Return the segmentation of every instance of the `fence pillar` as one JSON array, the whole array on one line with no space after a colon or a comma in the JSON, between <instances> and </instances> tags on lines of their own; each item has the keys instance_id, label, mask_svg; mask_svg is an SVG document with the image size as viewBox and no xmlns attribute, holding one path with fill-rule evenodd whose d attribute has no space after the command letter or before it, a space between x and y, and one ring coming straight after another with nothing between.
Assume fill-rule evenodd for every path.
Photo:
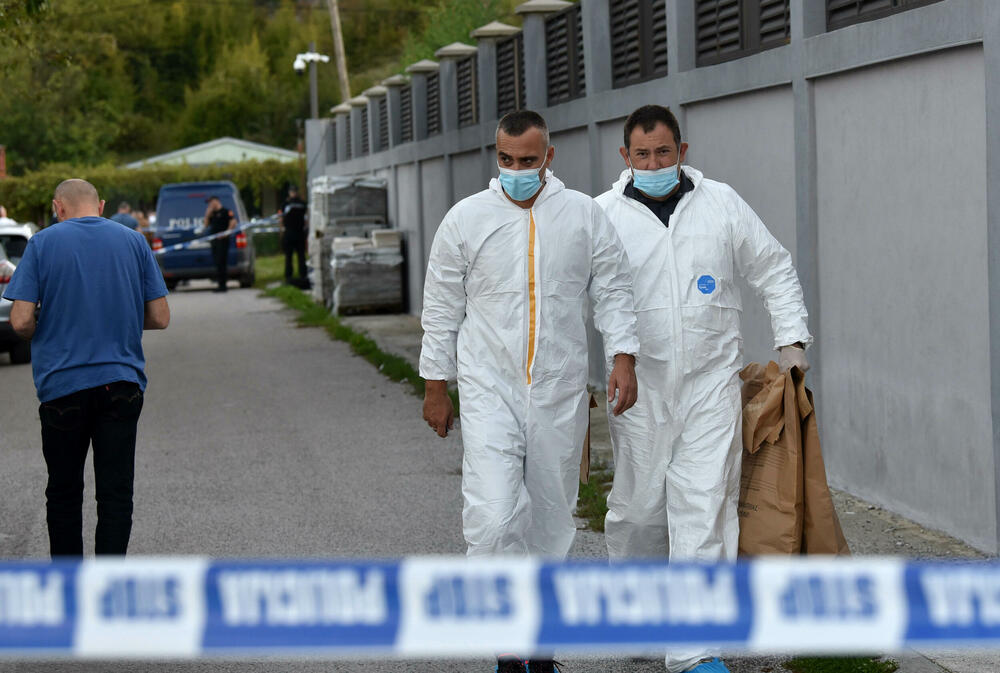
<instances>
[{"instance_id":1,"label":"fence pillar","mask_svg":"<svg viewBox=\"0 0 1000 673\"><path fill-rule=\"evenodd\" d=\"M335 128L335 142L337 161L342 162L348 159L350 140L347 133L347 126L351 111L351 106L346 103L342 103L330 109L331 113L334 117L336 121Z\"/></svg>"},{"instance_id":2,"label":"fence pillar","mask_svg":"<svg viewBox=\"0 0 1000 673\"><path fill-rule=\"evenodd\" d=\"M610 0L580 0L581 4L584 50L584 62L586 91L588 96L611 89L613 85L612 78L610 12Z\"/></svg>"},{"instance_id":3,"label":"fence pillar","mask_svg":"<svg viewBox=\"0 0 1000 673\"><path fill-rule=\"evenodd\" d=\"M381 116L379 108L381 100L387 95L388 91L386 87L380 85L376 85L364 91L363 95L369 99L368 106L369 136L369 153L374 154L388 148L381 146L380 132L381 120Z\"/></svg>"},{"instance_id":4,"label":"fence pillar","mask_svg":"<svg viewBox=\"0 0 1000 673\"><path fill-rule=\"evenodd\" d=\"M412 76L411 82L412 88L412 113L414 125L413 136L415 141L427 139L428 131L427 88L427 75L439 71L439 66L436 62L426 59L413 64L406 68L406 72Z\"/></svg>"},{"instance_id":5,"label":"fence pillar","mask_svg":"<svg viewBox=\"0 0 1000 673\"><path fill-rule=\"evenodd\" d=\"M440 60L440 67L439 84L442 133L458 129L458 96L457 61L477 53L477 48L460 42L455 42L437 50L434 56Z\"/></svg>"},{"instance_id":6,"label":"fence pillar","mask_svg":"<svg viewBox=\"0 0 1000 673\"><path fill-rule=\"evenodd\" d=\"M497 39L508 37L517 33L520 29L500 22L494 21L471 32L470 36L478 41L477 72L479 83L479 109L481 122L494 120L498 119L497 76Z\"/></svg>"},{"instance_id":7,"label":"fence pillar","mask_svg":"<svg viewBox=\"0 0 1000 673\"><path fill-rule=\"evenodd\" d=\"M387 90L387 111L389 119L389 148L394 147L402 143L401 109L401 88L409 83L409 80L404 76L397 74L383 80L382 84Z\"/></svg>"},{"instance_id":8,"label":"fence pillar","mask_svg":"<svg viewBox=\"0 0 1000 673\"><path fill-rule=\"evenodd\" d=\"M362 110L367 108L368 102L368 98L364 96L357 96L349 100L348 103L351 107L351 138L352 156L355 158L368 154L368 147L364 147L362 132ZM369 117L369 140L371 134Z\"/></svg>"},{"instance_id":9,"label":"fence pillar","mask_svg":"<svg viewBox=\"0 0 1000 673\"><path fill-rule=\"evenodd\" d=\"M517 13L523 16L524 54L525 96L525 108L537 110L548 106L548 95L545 15L568 8L572 3L562 0L529 0L514 9Z\"/></svg>"}]
</instances>

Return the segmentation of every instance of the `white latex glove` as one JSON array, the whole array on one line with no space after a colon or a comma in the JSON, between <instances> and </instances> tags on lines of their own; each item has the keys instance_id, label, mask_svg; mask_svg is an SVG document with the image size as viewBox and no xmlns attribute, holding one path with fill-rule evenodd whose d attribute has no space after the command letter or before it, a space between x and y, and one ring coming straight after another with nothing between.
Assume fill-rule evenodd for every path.
<instances>
[{"instance_id":1,"label":"white latex glove","mask_svg":"<svg viewBox=\"0 0 1000 673\"><path fill-rule=\"evenodd\" d=\"M793 367L797 367L804 373L808 371L810 367L803 348L793 345L780 347L779 354L779 368L781 372L785 372Z\"/></svg>"}]
</instances>

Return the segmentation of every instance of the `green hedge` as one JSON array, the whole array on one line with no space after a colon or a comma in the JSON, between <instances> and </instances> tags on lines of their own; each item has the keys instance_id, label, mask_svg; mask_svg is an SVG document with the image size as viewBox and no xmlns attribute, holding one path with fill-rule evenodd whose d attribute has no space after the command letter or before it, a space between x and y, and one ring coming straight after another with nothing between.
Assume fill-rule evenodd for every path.
<instances>
[{"instance_id":1,"label":"green hedge","mask_svg":"<svg viewBox=\"0 0 1000 673\"><path fill-rule=\"evenodd\" d=\"M107 203L105 214L113 213L117 203L124 200L136 204L154 204L160 187L167 183L226 179L233 181L244 194L251 193L257 206L264 188L278 189L287 183L298 184L301 176L299 162L285 163L271 160L263 162L253 161L216 166L162 165L131 169L110 165L86 167L57 164L48 165L40 170L0 180L0 203L6 207L9 216L21 221L47 222L51 212L51 201L54 189L62 181L69 178L83 178L94 184L100 195Z\"/></svg>"},{"instance_id":2,"label":"green hedge","mask_svg":"<svg viewBox=\"0 0 1000 673\"><path fill-rule=\"evenodd\" d=\"M278 254L282 252L279 233L275 232L269 232L254 234L253 242L256 256L265 256Z\"/></svg>"}]
</instances>

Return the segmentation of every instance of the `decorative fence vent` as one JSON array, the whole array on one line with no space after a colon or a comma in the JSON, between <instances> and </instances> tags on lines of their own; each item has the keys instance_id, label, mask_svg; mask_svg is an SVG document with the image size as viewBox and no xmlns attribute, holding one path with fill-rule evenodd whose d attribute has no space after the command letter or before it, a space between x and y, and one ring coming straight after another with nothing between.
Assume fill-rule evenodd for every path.
<instances>
[{"instance_id":1,"label":"decorative fence vent","mask_svg":"<svg viewBox=\"0 0 1000 673\"><path fill-rule=\"evenodd\" d=\"M400 139L403 143L412 141L413 137L412 97L412 89L411 85L407 85L400 88L400 121L401 127L400 131L401 135Z\"/></svg>"},{"instance_id":2,"label":"decorative fence vent","mask_svg":"<svg viewBox=\"0 0 1000 673\"><path fill-rule=\"evenodd\" d=\"M477 60L475 54L458 61L456 65L457 81L457 94L458 122L460 128L478 123L478 93Z\"/></svg>"},{"instance_id":3,"label":"decorative fence vent","mask_svg":"<svg viewBox=\"0 0 1000 673\"><path fill-rule=\"evenodd\" d=\"M347 142L346 143L346 159L350 160L353 156L352 139L352 131L351 116L349 112L348 114L344 115L345 129Z\"/></svg>"},{"instance_id":4,"label":"decorative fence vent","mask_svg":"<svg viewBox=\"0 0 1000 673\"><path fill-rule=\"evenodd\" d=\"M360 118L361 128L361 155L363 156L369 153L370 144L369 123L369 115L367 105L361 108Z\"/></svg>"},{"instance_id":5,"label":"decorative fence vent","mask_svg":"<svg viewBox=\"0 0 1000 673\"><path fill-rule=\"evenodd\" d=\"M575 4L565 10L552 15L546 19L546 49L548 96L548 104L553 105L581 97L586 94L583 45L582 13L580 4Z\"/></svg>"},{"instance_id":6,"label":"decorative fence vent","mask_svg":"<svg viewBox=\"0 0 1000 673\"><path fill-rule=\"evenodd\" d=\"M378 112L378 150L383 151L389 148L389 128L387 96L381 96L378 100L377 106Z\"/></svg>"},{"instance_id":7,"label":"decorative fence vent","mask_svg":"<svg viewBox=\"0 0 1000 673\"><path fill-rule=\"evenodd\" d=\"M440 81L438 72L427 74L426 84L427 82L427 135L432 136L441 133Z\"/></svg>"},{"instance_id":8,"label":"decorative fence vent","mask_svg":"<svg viewBox=\"0 0 1000 673\"><path fill-rule=\"evenodd\" d=\"M857 23L880 18L901 11L920 6L931 4L941 0L827 0L827 30L833 30Z\"/></svg>"},{"instance_id":9,"label":"decorative fence vent","mask_svg":"<svg viewBox=\"0 0 1000 673\"><path fill-rule=\"evenodd\" d=\"M623 87L667 74L667 50L666 3L662 0L611 0L610 11L612 74L614 88Z\"/></svg>"},{"instance_id":10,"label":"decorative fence vent","mask_svg":"<svg viewBox=\"0 0 1000 673\"><path fill-rule=\"evenodd\" d=\"M523 37L520 33L497 43L497 85L498 117L502 117L506 113L523 108L524 103L524 64Z\"/></svg>"},{"instance_id":11,"label":"decorative fence vent","mask_svg":"<svg viewBox=\"0 0 1000 673\"><path fill-rule=\"evenodd\" d=\"M715 64L787 44L790 38L790 15L789 0L696 0L696 42L697 62L699 66Z\"/></svg>"},{"instance_id":12,"label":"decorative fence vent","mask_svg":"<svg viewBox=\"0 0 1000 673\"><path fill-rule=\"evenodd\" d=\"M330 121L328 129L327 142L329 163L335 163L338 161L337 146L337 121L334 119Z\"/></svg>"}]
</instances>

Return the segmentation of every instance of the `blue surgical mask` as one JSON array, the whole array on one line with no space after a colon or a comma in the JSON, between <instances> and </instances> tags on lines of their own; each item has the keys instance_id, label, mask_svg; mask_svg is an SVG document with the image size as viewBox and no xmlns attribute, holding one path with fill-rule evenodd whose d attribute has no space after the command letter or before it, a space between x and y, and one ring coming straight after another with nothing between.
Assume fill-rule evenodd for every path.
<instances>
[{"instance_id":1,"label":"blue surgical mask","mask_svg":"<svg viewBox=\"0 0 1000 673\"><path fill-rule=\"evenodd\" d=\"M504 190L510 198L516 201L526 201L536 194L541 188L542 184L539 174L541 169L534 169L516 170L504 168L498 164L499 172L499 180Z\"/></svg>"},{"instance_id":2,"label":"blue surgical mask","mask_svg":"<svg viewBox=\"0 0 1000 673\"><path fill-rule=\"evenodd\" d=\"M635 188L647 195L656 198L665 196L677 186L679 182L678 164L657 170L643 170L632 168L633 174L633 184Z\"/></svg>"}]
</instances>

